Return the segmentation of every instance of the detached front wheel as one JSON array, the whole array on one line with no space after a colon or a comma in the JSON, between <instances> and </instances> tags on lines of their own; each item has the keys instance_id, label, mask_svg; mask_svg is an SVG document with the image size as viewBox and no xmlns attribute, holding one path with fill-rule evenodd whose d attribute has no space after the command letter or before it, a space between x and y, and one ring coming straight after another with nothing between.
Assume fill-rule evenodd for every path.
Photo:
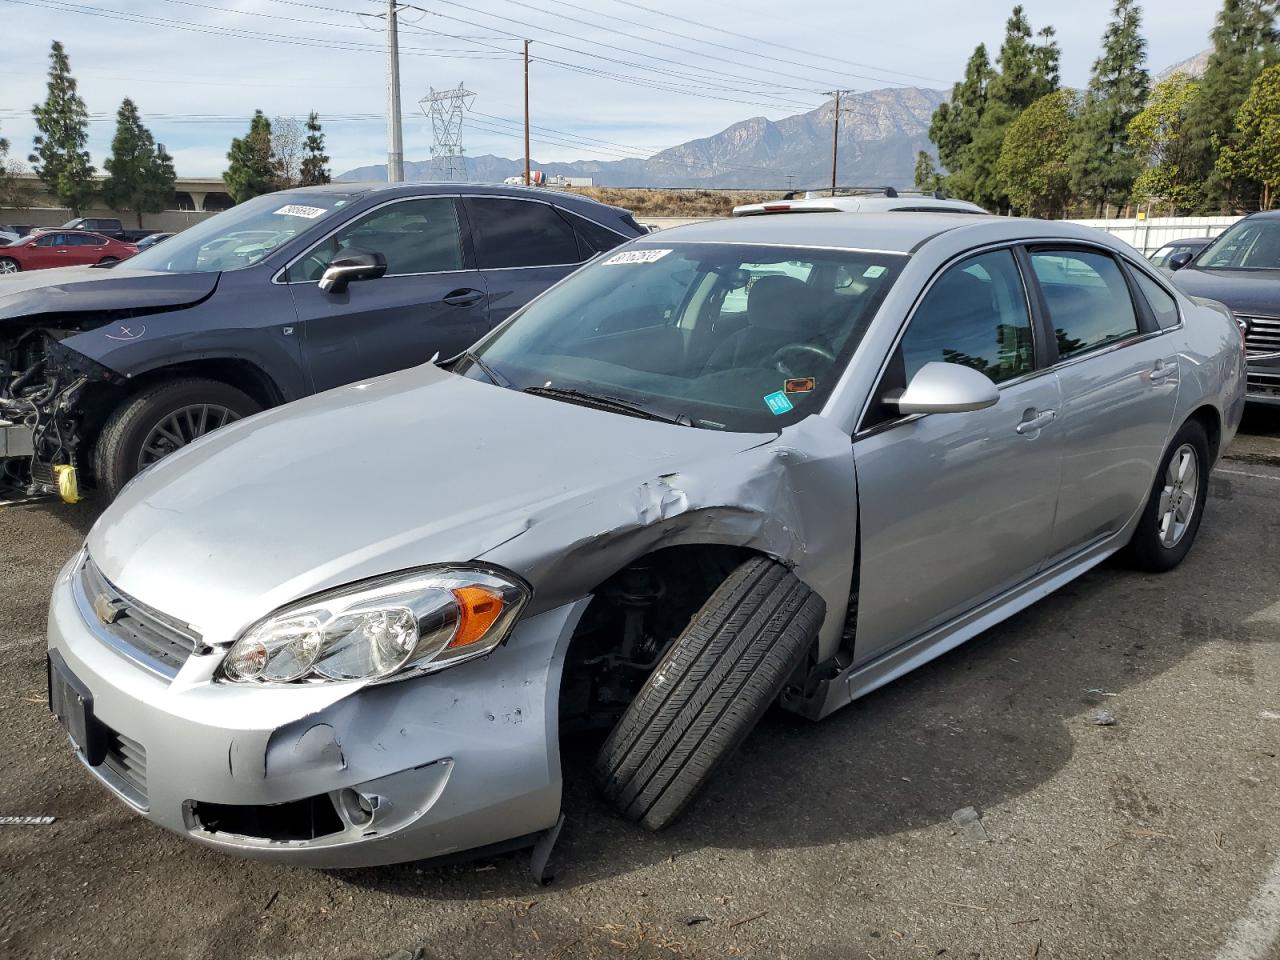
<instances>
[{"instance_id":1,"label":"detached front wheel","mask_svg":"<svg viewBox=\"0 0 1280 960\"><path fill-rule=\"evenodd\" d=\"M242 391L215 380L191 378L165 382L144 390L123 402L108 419L99 436L95 449L94 472L98 487L113 499L133 476L176 450L217 429L260 410L261 405Z\"/></svg>"},{"instance_id":2,"label":"detached front wheel","mask_svg":"<svg viewBox=\"0 0 1280 960\"><path fill-rule=\"evenodd\" d=\"M752 558L733 571L692 618L608 736L597 758L596 777L605 795L624 816L657 831L674 822L718 768L740 746L802 662L816 638L825 613L825 602L784 566L767 558Z\"/></svg>"}]
</instances>

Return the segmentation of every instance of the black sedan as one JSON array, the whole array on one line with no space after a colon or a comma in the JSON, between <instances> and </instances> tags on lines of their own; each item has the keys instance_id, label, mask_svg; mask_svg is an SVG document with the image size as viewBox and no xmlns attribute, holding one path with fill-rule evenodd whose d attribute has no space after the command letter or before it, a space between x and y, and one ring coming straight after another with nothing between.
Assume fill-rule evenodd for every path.
<instances>
[{"instance_id":1,"label":"black sedan","mask_svg":"<svg viewBox=\"0 0 1280 960\"><path fill-rule=\"evenodd\" d=\"M1175 257L1171 265L1176 271L1172 283L1186 293L1219 301L1231 309L1244 330L1248 363L1248 401L1280 406L1280 210L1252 214L1232 225L1208 247L1188 262L1179 263L1182 257Z\"/></svg>"},{"instance_id":2,"label":"black sedan","mask_svg":"<svg viewBox=\"0 0 1280 960\"><path fill-rule=\"evenodd\" d=\"M455 184L337 184L262 195L183 231L111 270L76 268L0 278L0 483L17 484L28 497L55 490L72 499L84 473L111 497L144 467L220 425L301 396L459 353L522 305L597 254L644 233L627 211L563 192Z\"/></svg>"},{"instance_id":3,"label":"black sedan","mask_svg":"<svg viewBox=\"0 0 1280 960\"><path fill-rule=\"evenodd\" d=\"M1213 237L1192 237L1175 240L1163 245L1154 252L1148 258L1153 265L1167 272L1177 268L1170 265L1172 261L1179 264L1184 264L1213 241ZM1185 257L1179 257L1180 254L1189 254Z\"/></svg>"}]
</instances>

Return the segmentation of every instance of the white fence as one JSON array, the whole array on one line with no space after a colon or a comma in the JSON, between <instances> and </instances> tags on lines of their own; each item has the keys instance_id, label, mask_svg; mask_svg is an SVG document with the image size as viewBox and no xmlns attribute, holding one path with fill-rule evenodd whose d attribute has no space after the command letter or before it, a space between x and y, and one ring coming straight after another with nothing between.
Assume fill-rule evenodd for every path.
<instances>
[{"instance_id":1,"label":"white fence","mask_svg":"<svg viewBox=\"0 0 1280 960\"><path fill-rule=\"evenodd\" d=\"M1193 237L1213 237L1241 218L1237 216L1217 216L1213 217L1173 217L1140 219L1098 219L1076 220L1071 222L1104 230L1133 246L1146 256L1170 241Z\"/></svg>"}]
</instances>

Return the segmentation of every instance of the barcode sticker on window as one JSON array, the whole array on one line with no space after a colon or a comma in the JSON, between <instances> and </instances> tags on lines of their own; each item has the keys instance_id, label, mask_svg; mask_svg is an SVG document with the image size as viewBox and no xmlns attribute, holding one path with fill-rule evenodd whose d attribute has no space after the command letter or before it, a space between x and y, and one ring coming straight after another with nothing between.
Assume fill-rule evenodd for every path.
<instances>
[{"instance_id":1,"label":"barcode sticker on window","mask_svg":"<svg viewBox=\"0 0 1280 960\"><path fill-rule=\"evenodd\" d=\"M670 248L665 249L640 249L623 251L615 254L602 262L605 265L636 264L650 263L658 260L672 252Z\"/></svg>"},{"instance_id":2,"label":"barcode sticker on window","mask_svg":"<svg viewBox=\"0 0 1280 960\"><path fill-rule=\"evenodd\" d=\"M291 204L282 207L273 212L277 215L301 217L308 219L314 219L324 215L327 211L323 208L301 205Z\"/></svg>"}]
</instances>

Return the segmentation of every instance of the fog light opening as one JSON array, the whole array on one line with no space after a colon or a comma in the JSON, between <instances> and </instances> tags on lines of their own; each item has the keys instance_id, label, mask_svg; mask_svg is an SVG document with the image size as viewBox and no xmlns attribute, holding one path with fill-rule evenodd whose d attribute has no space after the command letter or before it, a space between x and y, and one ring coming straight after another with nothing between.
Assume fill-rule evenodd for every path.
<instances>
[{"instance_id":1,"label":"fog light opening","mask_svg":"<svg viewBox=\"0 0 1280 960\"><path fill-rule=\"evenodd\" d=\"M351 788L344 788L338 792L338 801L344 816L353 826L364 827L372 821L374 812L377 806L377 799L368 797Z\"/></svg>"}]
</instances>

